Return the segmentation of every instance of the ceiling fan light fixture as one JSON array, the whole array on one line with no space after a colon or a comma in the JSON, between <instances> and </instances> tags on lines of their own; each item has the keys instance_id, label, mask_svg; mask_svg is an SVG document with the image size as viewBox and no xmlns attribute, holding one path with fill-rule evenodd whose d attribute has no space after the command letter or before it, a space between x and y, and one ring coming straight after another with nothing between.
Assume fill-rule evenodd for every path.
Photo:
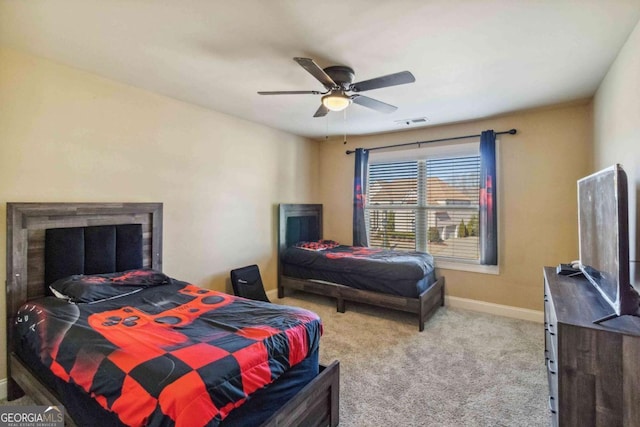
<instances>
[{"instance_id":1,"label":"ceiling fan light fixture","mask_svg":"<svg viewBox=\"0 0 640 427\"><path fill-rule=\"evenodd\" d=\"M326 95L321 98L322 103L325 107L331 111L341 111L348 107L351 102L351 98L343 93L339 92L336 92Z\"/></svg>"}]
</instances>

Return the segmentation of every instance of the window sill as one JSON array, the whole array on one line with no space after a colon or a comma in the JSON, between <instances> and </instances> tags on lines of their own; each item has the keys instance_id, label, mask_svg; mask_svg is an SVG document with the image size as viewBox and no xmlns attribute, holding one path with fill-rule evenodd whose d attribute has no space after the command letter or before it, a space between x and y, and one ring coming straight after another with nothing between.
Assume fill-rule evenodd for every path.
<instances>
[{"instance_id":1,"label":"window sill","mask_svg":"<svg viewBox=\"0 0 640 427\"><path fill-rule=\"evenodd\" d=\"M443 269L463 271L479 273L486 274L499 275L499 266L487 265L474 264L468 263L456 262L444 260L435 259L435 267L439 269Z\"/></svg>"}]
</instances>

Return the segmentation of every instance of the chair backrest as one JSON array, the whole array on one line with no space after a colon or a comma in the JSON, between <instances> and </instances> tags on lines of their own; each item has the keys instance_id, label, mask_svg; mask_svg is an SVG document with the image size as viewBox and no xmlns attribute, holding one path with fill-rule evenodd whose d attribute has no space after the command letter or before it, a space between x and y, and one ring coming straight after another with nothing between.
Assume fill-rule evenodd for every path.
<instances>
[{"instance_id":1,"label":"chair backrest","mask_svg":"<svg viewBox=\"0 0 640 427\"><path fill-rule=\"evenodd\" d=\"M257 265L252 265L236 269L230 271L232 287L235 295L245 298L262 301L270 302L265 292L259 269Z\"/></svg>"}]
</instances>

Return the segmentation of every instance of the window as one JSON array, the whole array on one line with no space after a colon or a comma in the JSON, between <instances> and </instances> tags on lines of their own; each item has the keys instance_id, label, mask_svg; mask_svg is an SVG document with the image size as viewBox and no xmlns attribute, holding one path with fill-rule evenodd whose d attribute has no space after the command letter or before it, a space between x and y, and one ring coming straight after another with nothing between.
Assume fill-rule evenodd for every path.
<instances>
[{"instance_id":1,"label":"window","mask_svg":"<svg viewBox=\"0 0 640 427\"><path fill-rule=\"evenodd\" d=\"M432 149L412 150L399 154L384 153L370 157L366 213L370 246L395 249L427 251L440 260L471 263L479 263L479 194L480 158L477 144L464 144L448 150L444 146L437 150Z\"/></svg>"}]
</instances>

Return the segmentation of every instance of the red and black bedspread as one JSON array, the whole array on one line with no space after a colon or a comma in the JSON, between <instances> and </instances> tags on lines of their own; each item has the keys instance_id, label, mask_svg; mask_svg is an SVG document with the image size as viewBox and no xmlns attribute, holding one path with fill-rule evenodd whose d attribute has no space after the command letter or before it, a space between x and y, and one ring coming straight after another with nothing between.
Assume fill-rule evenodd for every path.
<instances>
[{"instance_id":1,"label":"red and black bedspread","mask_svg":"<svg viewBox=\"0 0 640 427\"><path fill-rule=\"evenodd\" d=\"M320 320L314 313L301 309L248 300L201 288L166 277L157 281L158 273L149 284L139 279L147 273L127 276L109 275L106 285L98 278L72 276L72 285L92 289L96 286L108 286L122 290L121 294L77 304L51 297L29 302L20 309L16 323L17 333L24 348L25 341L58 378L81 387L106 409L115 413L124 424L140 426L189 425L218 425L232 409L243 404L252 393L266 386L318 348L322 327Z\"/></svg>"},{"instance_id":2,"label":"red and black bedspread","mask_svg":"<svg viewBox=\"0 0 640 427\"><path fill-rule=\"evenodd\" d=\"M297 278L323 280L360 289L407 297L416 297L436 281L433 257L429 253L401 251L339 245L328 240L320 242L301 242L284 250L280 257L284 275Z\"/></svg>"}]
</instances>

